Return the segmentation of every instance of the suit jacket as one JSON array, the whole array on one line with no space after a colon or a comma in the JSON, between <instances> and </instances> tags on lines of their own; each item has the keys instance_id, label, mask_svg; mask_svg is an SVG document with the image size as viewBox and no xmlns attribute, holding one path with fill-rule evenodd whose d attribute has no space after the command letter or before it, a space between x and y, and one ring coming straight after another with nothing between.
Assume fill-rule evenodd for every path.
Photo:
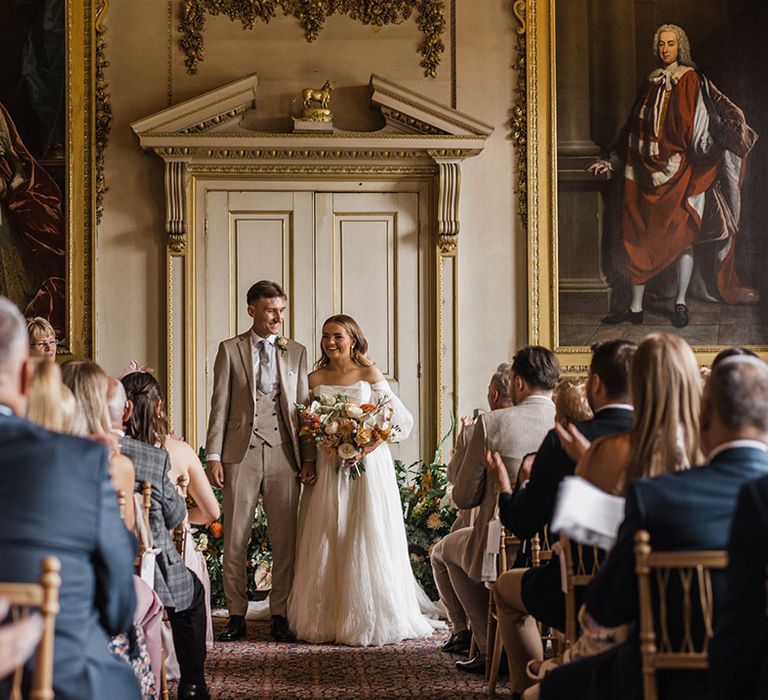
<instances>
[{"instance_id":1,"label":"suit jacket","mask_svg":"<svg viewBox=\"0 0 768 700\"><path fill-rule=\"evenodd\" d=\"M754 700L768 696L768 617L766 613L766 575L768 567L768 479L764 477L742 487L731 527L728 548L729 563L726 572L725 591L716 609L715 635L710 647L710 669L713 700L727 700L731 698Z\"/></svg>"},{"instance_id":2,"label":"suit jacket","mask_svg":"<svg viewBox=\"0 0 768 700\"><path fill-rule=\"evenodd\" d=\"M463 568L472 579L481 580L482 563L486 547L488 525L496 512L497 496L494 483L488 480L485 461L486 450L499 451L513 483L516 478L517 472L524 456L536 449L554 420L555 408L551 400L545 396L531 395L513 407L495 410L480 416L460 468L453 491L453 499L459 507L468 509L479 506L463 557Z\"/></svg>"},{"instance_id":3,"label":"suit jacket","mask_svg":"<svg viewBox=\"0 0 768 700\"><path fill-rule=\"evenodd\" d=\"M56 619L54 658L54 689L57 700L80 700L84 698L139 699L141 694L131 667L109 654L107 637L126 631L131 627L135 601L132 575L136 544L120 518L116 495L109 478L107 453L103 446L87 440L46 431L23 419L0 415L0 580L22 582L38 581L42 557L53 555L61 561L60 611Z\"/></svg>"},{"instance_id":4,"label":"suit jacket","mask_svg":"<svg viewBox=\"0 0 768 700\"><path fill-rule=\"evenodd\" d=\"M455 484L460 467L465 457L467 448L471 440L476 424L463 427L458 437L453 453L446 470L447 478L450 484ZM451 528L451 532L470 526L471 516L472 510L460 509L454 522Z\"/></svg>"},{"instance_id":5,"label":"suit jacket","mask_svg":"<svg viewBox=\"0 0 768 700\"><path fill-rule=\"evenodd\" d=\"M499 504L502 523L520 538L530 538L551 522L560 483L566 476L573 475L576 465L565 452L555 431L551 429L538 449L528 484L515 494L501 494ZM565 603L561 585L560 563L558 555L553 555L546 564L530 568L524 575L521 593L526 609L536 618L557 629L564 629ZM580 423L576 426L589 440L630 429L633 421L633 411L623 408L609 407L597 412L592 420Z\"/></svg>"},{"instance_id":6,"label":"suit jacket","mask_svg":"<svg viewBox=\"0 0 768 700\"><path fill-rule=\"evenodd\" d=\"M238 463L242 461L250 444L254 418L254 383L251 341L251 329L244 333L220 343L214 366L214 382L206 444L206 454L220 454L223 463ZM288 338L287 351L276 347L277 378L280 388L280 404L282 418L291 436L292 450L297 471L304 460L315 460L315 443L299 440L300 427L296 403L308 404L310 396L307 373L306 347Z\"/></svg>"},{"instance_id":7,"label":"suit jacket","mask_svg":"<svg viewBox=\"0 0 768 700\"><path fill-rule=\"evenodd\" d=\"M707 465L688 470L633 482L627 492L625 519L620 528L615 546L600 569L587 595L587 610L597 622L605 626L616 626L637 621L639 616L634 554L634 536L641 528L649 531L653 550L691 551L709 549L725 549L739 489L747 482L768 473L768 453L754 448L734 447L721 452ZM642 699L641 666L638 637L636 628L628 641L607 653L575 662L552 673L554 677L542 685L542 698L562 696L545 691L544 685L571 687L578 683L589 693L583 697ZM706 673L675 671L657 673L660 697L670 700L707 697L708 678ZM682 619L681 599L674 595L667 598L671 640L674 645L680 632L674 624ZM717 609L723 589L723 572L712 572L714 602Z\"/></svg>"},{"instance_id":8,"label":"suit jacket","mask_svg":"<svg viewBox=\"0 0 768 700\"><path fill-rule=\"evenodd\" d=\"M156 559L155 576L155 590L164 606L174 608L178 611L186 610L191 604L194 590L194 581L191 574L178 552L171 537L170 531L183 521L187 514L186 504L169 477L170 462L168 453L163 450L126 436L121 439L121 451L133 461L135 472L135 492L141 492L142 482L149 481L152 485L152 494L150 510L150 527L155 547L162 550Z\"/></svg>"}]
</instances>

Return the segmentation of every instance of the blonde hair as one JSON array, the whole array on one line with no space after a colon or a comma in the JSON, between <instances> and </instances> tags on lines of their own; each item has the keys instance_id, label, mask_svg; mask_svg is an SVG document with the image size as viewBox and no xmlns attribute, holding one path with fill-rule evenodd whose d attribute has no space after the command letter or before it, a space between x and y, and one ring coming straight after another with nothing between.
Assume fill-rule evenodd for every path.
<instances>
[{"instance_id":1,"label":"blonde hair","mask_svg":"<svg viewBox=\"0 0 768 700\"><path fill-rule=\"evenodd\" d=\"M111 428L107 405L108 378L103 369L93 362L85 360L74 360L63 364L61 369L64 384L70 388L75 398L75 414L72 428L72 432L77 435L102 434L108 434Z\"/></svg>"},{"instance_id":2,"label":"blonde hair","mask_svg":"<svg viewBox=\"0 0 768 700\"><path fill-rule=\"evenodd\" d=\"M593 413L588 401L585 378L577 379L564 379L555 388L553 395L556 411L556 418L557 422L574 423L586 421L593 418Z\"/></svg>"},{"instance_id":3,"label":"blonde hair","mask_svg":"<svg viewBox=\"0 0 768 700\"><path fill-rule=\"evenodd\" d=\"M640 344L633 358L630 377L632 401L634 408L634 424L630 434L630 454L626 472L628 480L656 475L686 467L701 460L699 445L699 419L702 387L700 374L693 351L685 340L673 333L654 333L647 336Z\"/></svg>"},{"instance_id":4,"label":"blonde hair","mask_svg":"<svg viewBox=\"0 0 768 700\"><path fill-rule=\"evenodd\" d=\"M55 338L55 333L54 329L48 320L42 317L36 317L27 319L27 330L29 337L31 343L42 338L53 337Z\"/></svg>"},{"instance_id":5,"label":"blonde hair","mask_svg":"<svg viewBox=\"0 0 768 700\"><path fill-rule=\"evenodd\" d=\"M671 24L663 24L655 31L653 42L653 51L654 57L658 62L659 58L658 46L660 38L661 32L671 32L676 34L678 41L678 63L687 66L696 67L692 59L689 40L685 31L677 25Z\"/></svg>"},{"instance_id":6,"label":"blonde hair","mask_svg":"<svg viewBox=\"0 0 768 700\"><path fill-rule=\"evenodd\" d=\"M353 362L359 366L368 367L374 365L373 361L367 357L368 343L358 323L350 316L343 314L339 314L329 317L323 324L323 330L327 325L332 323L343 327L353 342L350 351L350 356ZM314 366L318 369L326 368L330 363L330 359L323 348L321 341L320 346L321 356Z\"/></svg>"},{"instance_id":7,"label":"blonde hair","mask_svg":"<svg viewBox=\"0 0 768 700\"><path fill-rule=\"evenodd\" d=\"M71 393L67 387L63 385L59 366L55 363L47 361L43 358L37 357L31 359L33 370L28 393L27 419L46 429L58 432L68 432L71 428L73 409L73 399L67 401L67 393L71 398Z\"/></svg>"}]
</instances>

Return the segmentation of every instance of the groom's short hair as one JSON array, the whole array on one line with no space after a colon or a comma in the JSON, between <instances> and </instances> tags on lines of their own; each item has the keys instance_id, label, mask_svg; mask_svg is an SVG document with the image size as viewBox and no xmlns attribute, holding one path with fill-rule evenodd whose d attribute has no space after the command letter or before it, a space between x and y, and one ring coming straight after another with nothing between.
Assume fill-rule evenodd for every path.
<instances>
[{"instance_id":1,"label":"groom's short hair","mask_svg":"<svg viewBox=\"0 0 768 700\"><path fill-rule=\"evenodd\" d=\"M282 287L277 282L265 280L261 280L251 286L247 293L247 301L248 305L252 305L256 301L261 298L273 298L277 297L288 298Z\"/></svg>"}]
</instances>

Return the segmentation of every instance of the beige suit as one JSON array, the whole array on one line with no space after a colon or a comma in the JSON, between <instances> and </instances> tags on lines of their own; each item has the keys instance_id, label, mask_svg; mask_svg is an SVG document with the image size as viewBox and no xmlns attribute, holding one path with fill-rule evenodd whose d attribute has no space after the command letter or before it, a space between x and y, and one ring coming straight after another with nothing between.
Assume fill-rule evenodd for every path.
<instances>
[{"instance_id":1,"label":"beige suit","mask_svg":"<svg viewBox=\"0 0 768 700\"><path fill-rule=\"evenodd\" d=\"M302 461L314 458L314 446L300 441L296 403L307 403L309 398L306 350L301 344L288 339L286 350L275 347L272 361L276 366L276 390L266 396L255 389L254 364L250 331L220 343L214 367L214 384L206 445L206 454L220 454L224 472L223 504L224 508L224 588L230 615L244 615L247 609L247 550L258 500L261 495L266 514L273 558L270 606L271 614L285 616L287 599L293 579L297 510L300 490L297 477Z\"/></svg>"},{"instance_id":2,"label":"beige suit","mask_svg":"<svg viewBox=\"0 0 768 700\"><path fill-rule=\"evenodd\" d=\"M450 605L446 603L454 632L465 627L467 612L480 652L485 653L488 590L481 580L482 563L486 548L488 525L496 511L497 497L494 481L488 479L485 462L486 449L499 452L513 484L523 458L528 453L535 452L554 423L555 407L549 398L533 394L513 407L495 410L481 416L477 423L456 478L453 491L454 500L459 507L465 509L477 508L473 526L451 532L433 549L432 558L436 553L447 569L453 591L462 607L461 611L452 610Z\"/></svg>"}]
</instances>

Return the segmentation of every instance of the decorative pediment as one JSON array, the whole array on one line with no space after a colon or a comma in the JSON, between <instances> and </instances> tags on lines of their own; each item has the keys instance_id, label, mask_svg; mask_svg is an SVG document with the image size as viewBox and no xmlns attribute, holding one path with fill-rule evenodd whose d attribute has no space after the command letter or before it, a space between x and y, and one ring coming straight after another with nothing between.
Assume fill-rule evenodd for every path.
<instances>
[{"instance_id":1,"label":"decorative pediment","mask_svg":"<svg viewBox=\"0 0 768 700\"><path fill-rule=\"evenodd\" d=\"M376 75L370 78L372 107L380 110L385 122L383 129L370 132L355 132L338 130L285 133L252 131L243 125L247 112L256 108L257 75L250 75L130 124L142 148L155 151L166 163L166 230L172 250L182 252L186 244L187 182L190 175L199 173L264 174L284 176L384 174L388 175L433 174L437 182L438 202L437 232L441 249L447 254L454 253L459 230L458 211L461 160L480 154L493 128L483 122Z\"/></svg>"}]
</instances>

